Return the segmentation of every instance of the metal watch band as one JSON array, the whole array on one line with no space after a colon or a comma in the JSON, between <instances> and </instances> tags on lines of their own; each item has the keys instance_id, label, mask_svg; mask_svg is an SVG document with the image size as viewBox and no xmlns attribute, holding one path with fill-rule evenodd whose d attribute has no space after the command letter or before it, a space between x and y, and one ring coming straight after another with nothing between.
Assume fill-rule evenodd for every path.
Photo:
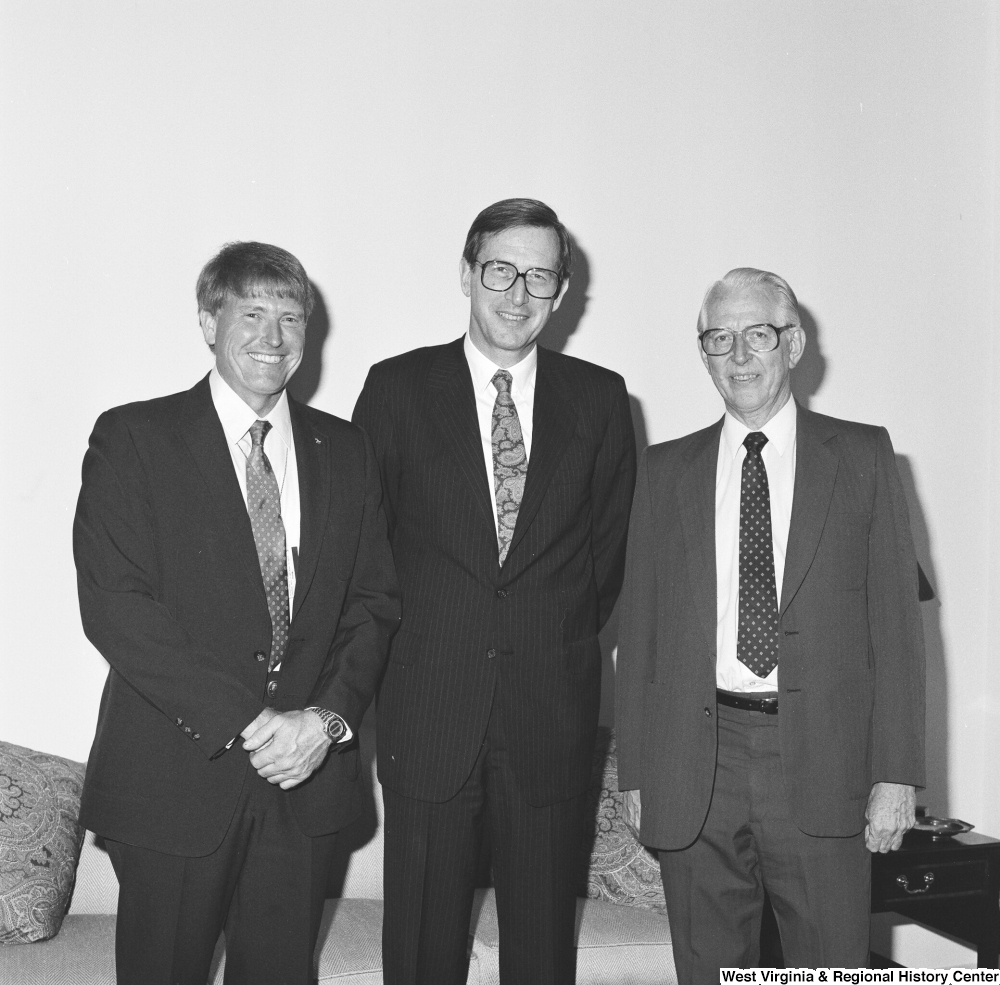
<instances>
[{"instance_id":1,"label":"metal watch band","mask_svg":"<svg viewBox=\"0 0 1000 985\"><path fill-rule=\"evenodd\" d=\"M346 725L342 719L335 713L329 710L313 706L305 709L307 711L311 711L317 714L323 722L324 729L328 737L335 743L343 737L346 732Z\"/></svg>"}]
</instances>

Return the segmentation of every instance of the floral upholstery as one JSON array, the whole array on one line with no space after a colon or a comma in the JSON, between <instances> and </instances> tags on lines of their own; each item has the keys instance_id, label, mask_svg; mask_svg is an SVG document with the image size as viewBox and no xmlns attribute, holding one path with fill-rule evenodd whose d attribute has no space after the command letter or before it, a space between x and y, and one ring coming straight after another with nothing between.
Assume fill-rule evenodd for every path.
<instances>
[{"instance_id":1,"label":"floral upholstery","mask_svg":"<svg viewBox=\"0 0 1000 985\"><path fill-rule=\"evenodd\" d=\"M623 807L624 795L618 789L615 737L613 730L601 727L595 747L592 780L587 816L592 826L589 836L593 838L589 853L586 895L590 898L665 913L664 893L658 861L638 840L635 832L625 820Z\"/></svg>"},{"instance_id":2,"label":"floral upholstery","mask_svg":"<svg viewBox=\"0 0 1000 985\"><path fill-rule=\"evenodd\" d=\"M58 932L70 900L84 832L77 821L85 768L82 764L0 741L0 944L28 943L51 938Z\"/></svg>"}]
</instances>

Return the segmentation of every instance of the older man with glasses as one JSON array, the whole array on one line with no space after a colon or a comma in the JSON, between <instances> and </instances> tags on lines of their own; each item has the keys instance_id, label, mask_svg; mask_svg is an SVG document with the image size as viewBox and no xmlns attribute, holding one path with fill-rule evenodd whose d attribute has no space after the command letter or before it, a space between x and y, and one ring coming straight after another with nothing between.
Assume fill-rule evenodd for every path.
<instances>
[{"instance_id":1,"label":"older man with glasses","mask_svg":"<svg viewBox=\"0 0 1000 985\"><path fill-rule=\"evenodd\" d=\"M403 618L378 699L378 755L385 800L385 869L384 976L387 984L458 985L466 981L469 926L482 837L489 832L500 932L500 976L505 985L570 985L574 980L575 894L581 845L579 798L587 786L600 701L601 659L597 636L619 594L635 466L635 446L625 381L609 370L539 347L535 340L569 289L571 251L568 233L548 205L529 199L511 199L489 206L473 221L460 264L461 287L471 306L468 334L449 344L416 350L373 366L353 416L369 432L381 464L390 537L403 593Z\"/></svg>"},{"instance_id":2,"label":"older man with glasses","mask_svg":"<svg viewBox=\"0 0 1000 985\"><path fill-rule=\"evenodd\" d=\"M794 293L785 280L769 272L740 267L710 287L698 318L700 356L725 404L724 418L702 431L649 448L640 464L622 596L616 695L619 783L640 818L642 842L659 850L679 981L717 984L720 967L756 966L764 891L772 898L787 967L865 967L868 961L870 852L896 850L914 819L915 787L924 783L924 647L917 597L918 574L903 491L886 429L821 416L795 404L789 376L806 344Z\"/></svg>"}]
</instances>

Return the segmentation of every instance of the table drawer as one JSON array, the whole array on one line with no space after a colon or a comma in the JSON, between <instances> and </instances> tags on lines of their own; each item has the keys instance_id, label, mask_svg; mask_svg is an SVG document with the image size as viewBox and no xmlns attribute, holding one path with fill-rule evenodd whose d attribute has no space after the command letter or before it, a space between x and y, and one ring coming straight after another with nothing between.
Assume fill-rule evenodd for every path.
<instances>
[{"instance_id":1,"label":"table drawer","mask_svg":"<svg viewBox=\"0 0 1000 985\"><path fill-rule=\"evenodd\" d=\"M962 861L915 865L895 860L888 864L883 864L874 869L872 875L873 898L885 903L896 901L911 901L985 892L988 882L988 866L985 860Z\"/></svg>"}]
</instances>

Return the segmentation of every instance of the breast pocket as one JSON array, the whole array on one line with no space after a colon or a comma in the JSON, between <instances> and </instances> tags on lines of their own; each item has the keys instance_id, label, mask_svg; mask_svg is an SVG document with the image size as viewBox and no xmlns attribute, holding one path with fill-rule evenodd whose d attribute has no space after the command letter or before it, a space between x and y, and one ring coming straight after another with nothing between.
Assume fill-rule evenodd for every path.
<instances>
[{"instance_id":1,"label":"breast pocket","mask_svg":"<svg viewBox=\"0 0 1000 985\"><path fill-rule=\"evenodd\" d=\"M817 559L825 579L832 587L842 590L858 590L864 586L867 574L868 558L868 541L871 519L871 514L864 512L849 513L830 513L825 526Z\"/></svg>"}]
</instances>

